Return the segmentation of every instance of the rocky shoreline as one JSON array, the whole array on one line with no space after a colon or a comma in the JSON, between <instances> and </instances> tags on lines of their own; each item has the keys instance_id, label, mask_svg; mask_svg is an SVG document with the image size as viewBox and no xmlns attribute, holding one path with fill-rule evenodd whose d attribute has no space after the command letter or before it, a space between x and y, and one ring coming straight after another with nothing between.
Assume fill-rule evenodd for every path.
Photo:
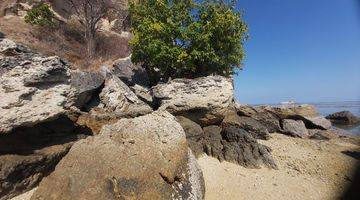
<instances>
[{"instance_id":1,"label":"rocky shoreline","mask_svg":"<svg viewBox=\"0 0 360 200\"><path fill-rule=\"evenodd\" d=\"M237 103L234 100L232 79L219 76L211 76L194 79L176 79L150 87L146 72L139 66L132 64L129 58L120 59L96 72L73 70L71 65L58 57L47 57L5 38L0 38L0 200L9 199L37 187L31 195L31 199L204 199L206 192L204 177L196 159L205 154L221 161L226 161L248 168L267 168L278 171L279 166L272 154L272 149L264 141L271 141L274 133L278 133L304 140L314 139L324 141L342 137L340 132L332 127L331 122L317 112L313 106L307 105L288 107L276 107L266 106L254 107Z\"/></svg>"}]
</instances>

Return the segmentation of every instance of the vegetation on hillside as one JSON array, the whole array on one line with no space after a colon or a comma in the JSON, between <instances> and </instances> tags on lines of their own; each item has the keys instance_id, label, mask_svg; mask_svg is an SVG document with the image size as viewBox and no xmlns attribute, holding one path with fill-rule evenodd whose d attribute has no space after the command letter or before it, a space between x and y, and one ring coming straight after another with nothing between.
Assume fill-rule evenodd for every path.
<instances>
[{"instance_id":1,"label":"vegetation on hillside","mask_svg":"<svg viewBox=\"0 0 360 200\"><path fill-rule=\"evenodd\" d=\"M222 0L205 0L199 3L192 0L141 0L130 4L130 11L132 23L132 31L134 37L130 44L132 48L132 61L136 63L141 63L149 73L153 83L155 83L161 80L165 81L170 78L183 77L191 78L213 74L229 76L234 73L235 68L240 68L244 55L243 44L247 37L247 26L242 19L242 14L234 9L235 1L230 2Z\"/></svg>"},{"instance_id":2,"label":"vegetation on hillside","mask_svg":"<svg viewBox=\"0 0 360 200\"><path fill-rule=\"evenodd\" d=\"M27 11L27 13L25 17L25 22L30 24L33 25L46 26L50 26L48 27L54 26L54 20L55 16L53 12L51 11L49 6L48 5L44 3L41 3L36 6L35 6L31 9Z\"/></svg>"}]
</instances>

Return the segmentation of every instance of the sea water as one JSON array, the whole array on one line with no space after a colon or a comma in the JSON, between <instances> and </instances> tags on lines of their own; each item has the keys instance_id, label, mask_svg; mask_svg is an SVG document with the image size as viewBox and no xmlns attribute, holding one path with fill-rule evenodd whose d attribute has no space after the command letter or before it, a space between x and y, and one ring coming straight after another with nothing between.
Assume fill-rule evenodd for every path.
<instances>
[{"instance_id":1,"label":"sea water","mask_svg":"<svg viewBox=\"0 0 360 200\"><path fill-rule=\"evenodd\" d=\"M309 104L314 105L318 111L318 112L324 116L326 116L333 113L341 111L349 111L355 115L356 116L360 117L360 101L343 101L339 102L324 102L306 103ZM347 130L354 134L359 135L360 135L360 125L356 125L358 126L340 127Z\"/></svg>"}]
</instances>

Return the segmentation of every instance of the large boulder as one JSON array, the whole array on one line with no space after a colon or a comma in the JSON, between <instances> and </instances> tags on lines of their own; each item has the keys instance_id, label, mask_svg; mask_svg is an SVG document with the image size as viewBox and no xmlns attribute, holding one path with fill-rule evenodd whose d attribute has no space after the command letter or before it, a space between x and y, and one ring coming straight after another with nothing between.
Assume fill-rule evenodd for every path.
<instances>
[{"instance_id":1,"label":"large boulder","mask_svg":"<svg viewBox=\"0 0 360 200\"><path fill-rule=\"evenodd\" d=\"M266 167L277 169L277 166L272 157L270 153L270 149L263 145L258 143L252 136L252 135L243 129L234 126L230 126L224 127L222 130L212 126L205 128L206 141L205 146L205 152L209 155L219 159L220 161L224 160L238 164L247 167L257 168L263 165L268 166Z\"/></svg>"},{"instance_id":2,"label":"large boulder","mask_svg":"<svg viewBox=\"0 0 360 200\"><path fill-rule=\"evenodd\" d=\"M6 42L9 45L4 45L4 38L0 43L0 54L2 73L0 77L0 133L8 132L15 128L22 126L32 126L41 122L55 119L67 112L72 105L74 105L77 93L75 88L71 87L71 79L69 66L58 57L47 57L36 54L29 53L27 50L23 52L21 47L10 41Z\"/></svg>"},{"instance_id":3,"label":"large boulder","mask_svg":"<svg viewBox=\"0 0 360 200\"><path fill-rule=\"evenodd\" d=\"M197 157L203 153L203 146L204 132L200 125L197 124L189 119L186 118L182 116L176 116L177 120L184 130L185 132L189 147L192 151L195 156Z\"/></svg>"},{"instance_id":4,"label":"large boulder","mask_svg":"<svg viewBox=\"0 0 360 200\"><path fill-rule=\"evenodd\" d=\"M245 130L251 134L256 139L262 139L266 140L271 138L268 131L266 127L261 123L254 119L250 117L242 116L238 116L238 114L234 112L228 112L225 116L224 120L222 122L222 126L224 127L231 126L235 126Z\"/></svg>"},{"instance_id":5,"label":"large boulder","mask_svg":"<svg viewBox=\"0 0 360 200\"><path fill-rule=\"evenodd\" d=\"M305 126L304 122L300 120L285 119L282 121L283 131L284 132L288 134L293 136L298 137L304 138L309 137L309 133Z\"/></svg>"},{"instance_id":6,"label":"large boulder","mask_svg":"<svg viewBox=\"0 0 360 200\"><path fill-rule=\"evenodd\" d=\"M245 116L250 117L256 120L266 127L269 133L280 132L282 131L280 124L280 119L274 114L266 110L266 107L262 106L253 107L248 105L244 105L236 103L235 106L236 111L239 116Z\"/></svg>"},{"instance_id":7,"label":"large boulder","mask_svg":"<svg viewBox=\"0 0 360 200\"><path fill-rule=\"evenodd\" d=\"M69 153L58 164L54 172L42 181L31 199L90 199L204 199L204 185L202 174L188 149L184 131L173 116L167 112L158 111L151 114L131 119L120 119L116 124L104 126L100 134L80 141L74 144Z\"/></svg>"},{"instance_id":8,"label":"large boulder","mask_svg":"<svg viewBox=\"0 0 360 200\"><path fill-rule=\"evenodd\" d=\"M172 80L167 83L159 84L153 87L152 90L155 104L157 104L160 110L166 110L177 115L184 115L202 126L205 126L220 123L224 116L224 110L226 110L233 105L234 98L233 95L233 87L231 79L219 76L209 76L193 79L176 79Z\"/></svg>"},{"instance_id":9,"label":"large boulder","mask_svg":"<svg viewBox=\"0 0 360 200\"><path fill-rule=\"evenodd\" d=\"M360 118L354 115L349 111L340 111L342 112L337 112L329 115L325 117L328 119L333 123L337 125L352 125L360 123Z\"/></svg>"},{"instance_id":10,"label":"large boulder","mask_svg":"<svg viewBox=\"0 0 360 200\"><path fill-rule=\"evenodd\" d=\"M101 103L100 107L103 107L106 111L119 117L134 117L146 114L152 112L152 108L147 104L139 99L135 93L123 82L116 76L112 75L111 77L105 81L105 85L101 92L99 96Z\"/></svg>"},{"instance_id":11,"label":"large boulder","mask_svg":"<svg viewBox=\"0 0 360 200\"><path fill-rule=\"evenodd\" d=\"M307 128L314 129L321 129L325 130L330 129L332 125L331 122L324 117L323 116L309 117L298 116L294 116L293 119L298 119L302 120L305 124Z\"/></svg>"}]
</instances>

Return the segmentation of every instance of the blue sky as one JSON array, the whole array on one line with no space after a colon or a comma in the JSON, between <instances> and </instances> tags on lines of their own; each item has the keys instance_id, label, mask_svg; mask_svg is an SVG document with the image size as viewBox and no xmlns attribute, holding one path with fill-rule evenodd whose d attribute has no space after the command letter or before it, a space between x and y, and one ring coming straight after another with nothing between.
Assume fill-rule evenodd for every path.
<instances>
[{"instance_id":1,"label":"blue sky","mask_svg":"<svg viewBox=\"0 0 360 200\"><path fill-rule=\"evenodd\" d=\"M360 0L239 0L237 8L244 11L244 18L250 29L250 40L245 44L246 54L244 69L234 77L235 89L235 96L239 102L251 104L266 103L277 103L282 101L293 100L300 102L326 102L348 100L360 100Z\"/></svg>"}]
</instances>

